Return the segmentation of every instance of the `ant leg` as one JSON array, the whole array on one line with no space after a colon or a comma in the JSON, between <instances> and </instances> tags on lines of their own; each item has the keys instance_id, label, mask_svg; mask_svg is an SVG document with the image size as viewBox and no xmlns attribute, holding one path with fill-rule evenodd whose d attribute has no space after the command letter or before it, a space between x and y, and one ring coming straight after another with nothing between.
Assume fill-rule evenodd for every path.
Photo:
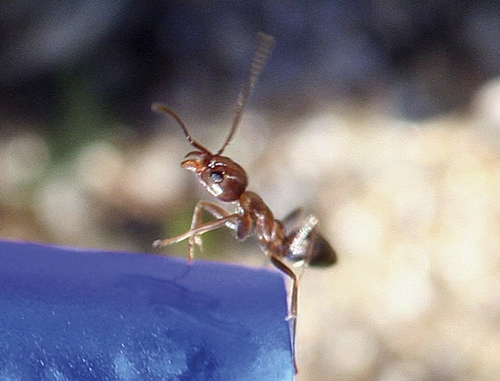
<instances>
[{"instance_id":1,"label":"ant leg","mask_svg":"<svg viewBox=\"0 0 500 381\"><path fill-rule=\"evenodd\" d=\"M298 306L298 279L295 273L284 263L280 259L273 255L270 255L270 259L273 265L281 271L290 278L291 282L290 308L289 315L286 320L292 320L291 325L291 329L292 351L294 367L297 373L296 354L295 350L296 330L296 326Z\"/></svg>"},{"instance_id":2,"label":"ant leg","mask_svg":"<svg viewBox=\"0 0 500 381\"><path fill-rule=\"evenodd\" d=\"M286 319L295 319L297 315L298 295L298 280L296 274L284 263L280 259L275 256L271 255L270 259L273 265L290 278L292 284L291 289L291 297L290 295L291 300L290 311L289 315Z\"/></svg>"},{"instance_id":3,"label":"ant leg","mask_svg":"<svg viewBox=\"0 0 500 381\"><path fill-rule=\"evenodd\" d=\"M314 243L317 233L315 227L318 223L318 219L312 215L309 215L307 222L303 224L300 228L296 230L290 238L291 238L286 256L290 261L297 263L296 267L301 267L301 271L298 278L302 277L304 269L308 266L313 254L312 252L313 246L311 243Z\"/></svg>"},{"instance_id":4,"label":"ant leg","mask_svg":"<svg viewBox=\"0 0 500 381\"><path fill-rule=\"evenodd\" d=\"M203 234L209 231L214 230L223 226L229 222L233 222L240 217L239 214L230 214L222 218L202 224L197 227L175 237L170 238L162 240L157 240L153 242L153 247L157 248L170 245L176 243L180 242L193 236Z\"/></svg>"},{"instance_id":5,"label":"ant leg","mask_svg":"<svg viewBox=\"0 0 500 381\"><path fill-rule=\"evenodd\" d=\"M218 220L231 215L228 211L218 205L210 202L204 201L199 201L194 210L190 230L191 231L201 226L202 216L202 210L206 210L208 212ZM189 237L188 244L188 259L191 264L194 257L194 249L195 245L199 247L203 251L202 242L200 234L196 234Z\"/></svg>"},{"instance_id":6,"label":"ant leg","mask_svg":"<svg viewBox=\"0 0 500 381\"><path fill-rule=\"evenodd\" d=\"M287 233L294 231L298 228L298 222L303 218L303 214L304 214L303 208L296 208L282 219L285 229Z\"/></svg>"},{"instance_id":7,"label":"ant leg","mask_svg":"<svg viewBox=\"0 0 500 381\"><path fill-rule=\"evenodd\" d=\"M306 268L308 267L311 260L312 256L313 245L310 244L307 248L306 253L303 260L301 265L298 267L300 267L300 271L298 277L299 281L301 279L303 275ZM313 228L308 237L309 242L314 242L317 236L317 230Z\"/></svg>"}]
</instances>

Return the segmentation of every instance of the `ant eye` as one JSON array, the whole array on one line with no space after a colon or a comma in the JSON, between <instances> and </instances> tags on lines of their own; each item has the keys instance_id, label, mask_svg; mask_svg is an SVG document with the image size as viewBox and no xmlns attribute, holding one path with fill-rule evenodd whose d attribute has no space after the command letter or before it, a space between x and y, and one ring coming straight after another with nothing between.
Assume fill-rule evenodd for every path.
<instances>
[{"instance_id":1,"label":"ant eye","mask_svg":"<svg viewBox=\"0 0 500 381\"><path fill-rule=\"evenodd\" d=\"M210 174L210 176L211 180L215 183L219 183L223 181L223 173L219 171L215 171Z\"/></svg>"}]
</instances>

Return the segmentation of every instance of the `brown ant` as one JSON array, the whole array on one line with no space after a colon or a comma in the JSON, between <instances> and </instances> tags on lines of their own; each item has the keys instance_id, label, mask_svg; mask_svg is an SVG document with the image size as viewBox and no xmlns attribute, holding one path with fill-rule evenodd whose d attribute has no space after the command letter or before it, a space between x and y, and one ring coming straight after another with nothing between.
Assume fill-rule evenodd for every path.
<instances>
[{"instance_id":1,"label":"brown ant","mask_svg":"<svg viewBox=\"0 0 500 381\"><path fill-rule=\"evenodd\" d=\"M295 210L282 221L275 219L270 209L256 193L246 190L248 182L244 169L228 157L221 154L231 141L240 123L244 109L257 79L274 45L274 38L268 35L258 33L259 43L253 57L249 76L237 99L231 130L222 147L214 154L192 138L181 118L172 110L165 105L156 103L152 106L153 110L170 115L178 122L189 142L197 150L187 154L180 166L195 173L201 185L212 195L220 201L234 203L237 207L236 212L232 213L218 205L207 201L199 201L195 208L190 229L183 234L168 239L158 240L153 243L153 247L162 247L188 239L188 256L190 263L193 259L195 245L201 246L200 234L225 226L235 231L236 238L241 241L254 234L260 246L273 265L289 277L291 281L291 300L289 317L292 321L292 350L295 351L295 341L298 295L298 277L285 262L286 259L291 263L323 267L335 264L337 260L336 254L328 242L316 230L317 219L311 215L304 220L300 209ZM202 223L202 210L205 210L215 217L213 221Z\"/></svg>"}]
</instances>

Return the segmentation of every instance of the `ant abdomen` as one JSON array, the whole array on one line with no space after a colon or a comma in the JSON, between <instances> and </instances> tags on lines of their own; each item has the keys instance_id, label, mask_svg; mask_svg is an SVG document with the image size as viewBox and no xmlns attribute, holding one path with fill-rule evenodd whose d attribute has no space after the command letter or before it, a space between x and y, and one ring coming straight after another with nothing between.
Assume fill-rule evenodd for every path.
<instances>
[{"instance_id":1,"label":"ant abdomen","mask_svg":"<svg viewBox=\"0 0 500 381\"><path fill-rule=\"evenodd\" d=\"M283 221L287 237L286 241L287 251L284 256L292 262L298 263L303 262L305 266L326 267L333 265L337 262L337 254L325 238L318 232L317 227L318 219L310 214L306 219L302 208L297 208L288 215Z\"/></svg>"},{"instance_id":2,"label":"ant abdomen","mask_svg":"<svg viewBox=\"0 0 500 381\"><path fill-rule=\"evenodd\" d=\"M337 255L336 253L329 243L321 234L317 233L315 238L312 243L310 250L309 258L307 263L309 266L320 267L327 267L336 264L337 260Z\"/></svg>"}]
</instances>

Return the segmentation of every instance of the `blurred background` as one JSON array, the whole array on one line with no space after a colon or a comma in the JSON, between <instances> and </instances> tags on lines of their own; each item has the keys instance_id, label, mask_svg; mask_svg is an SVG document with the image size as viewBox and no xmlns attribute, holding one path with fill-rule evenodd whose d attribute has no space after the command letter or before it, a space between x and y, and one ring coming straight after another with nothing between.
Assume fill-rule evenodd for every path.
<instances>
[{"instance_id":1,"label":"blurred background","mask_svg":"<svg viewBox=\"0 0 500 381\"><path fill-rule=\"evenodd\" d=\"M338 252L340 264L328 270L306 269L300 287L298 334L299 380L497 380L500 367L500 7L496 0L362 1L185 1L48 1L4 1L0 6L0 232L2 238L106 249L152 252L151 242L187 231L196 200L211 198L179 164L190 148L176 122L152 112L149 105L157 100L168 104L181 115L197 140L214 151L220 147L228 131L237 94L246 78L258 31L274 35L277 45L257 85L238 133L225 153L243 166L250 176L250 189L259 193L279 218L301 205L319 216L322 231ZM237 243L229 230L206 234L204 251L197 257L257 266L268 265L254 240ZM186 256L186 244L182 243L163 250L170 255Z\"/></svg>"}]
</instances>

